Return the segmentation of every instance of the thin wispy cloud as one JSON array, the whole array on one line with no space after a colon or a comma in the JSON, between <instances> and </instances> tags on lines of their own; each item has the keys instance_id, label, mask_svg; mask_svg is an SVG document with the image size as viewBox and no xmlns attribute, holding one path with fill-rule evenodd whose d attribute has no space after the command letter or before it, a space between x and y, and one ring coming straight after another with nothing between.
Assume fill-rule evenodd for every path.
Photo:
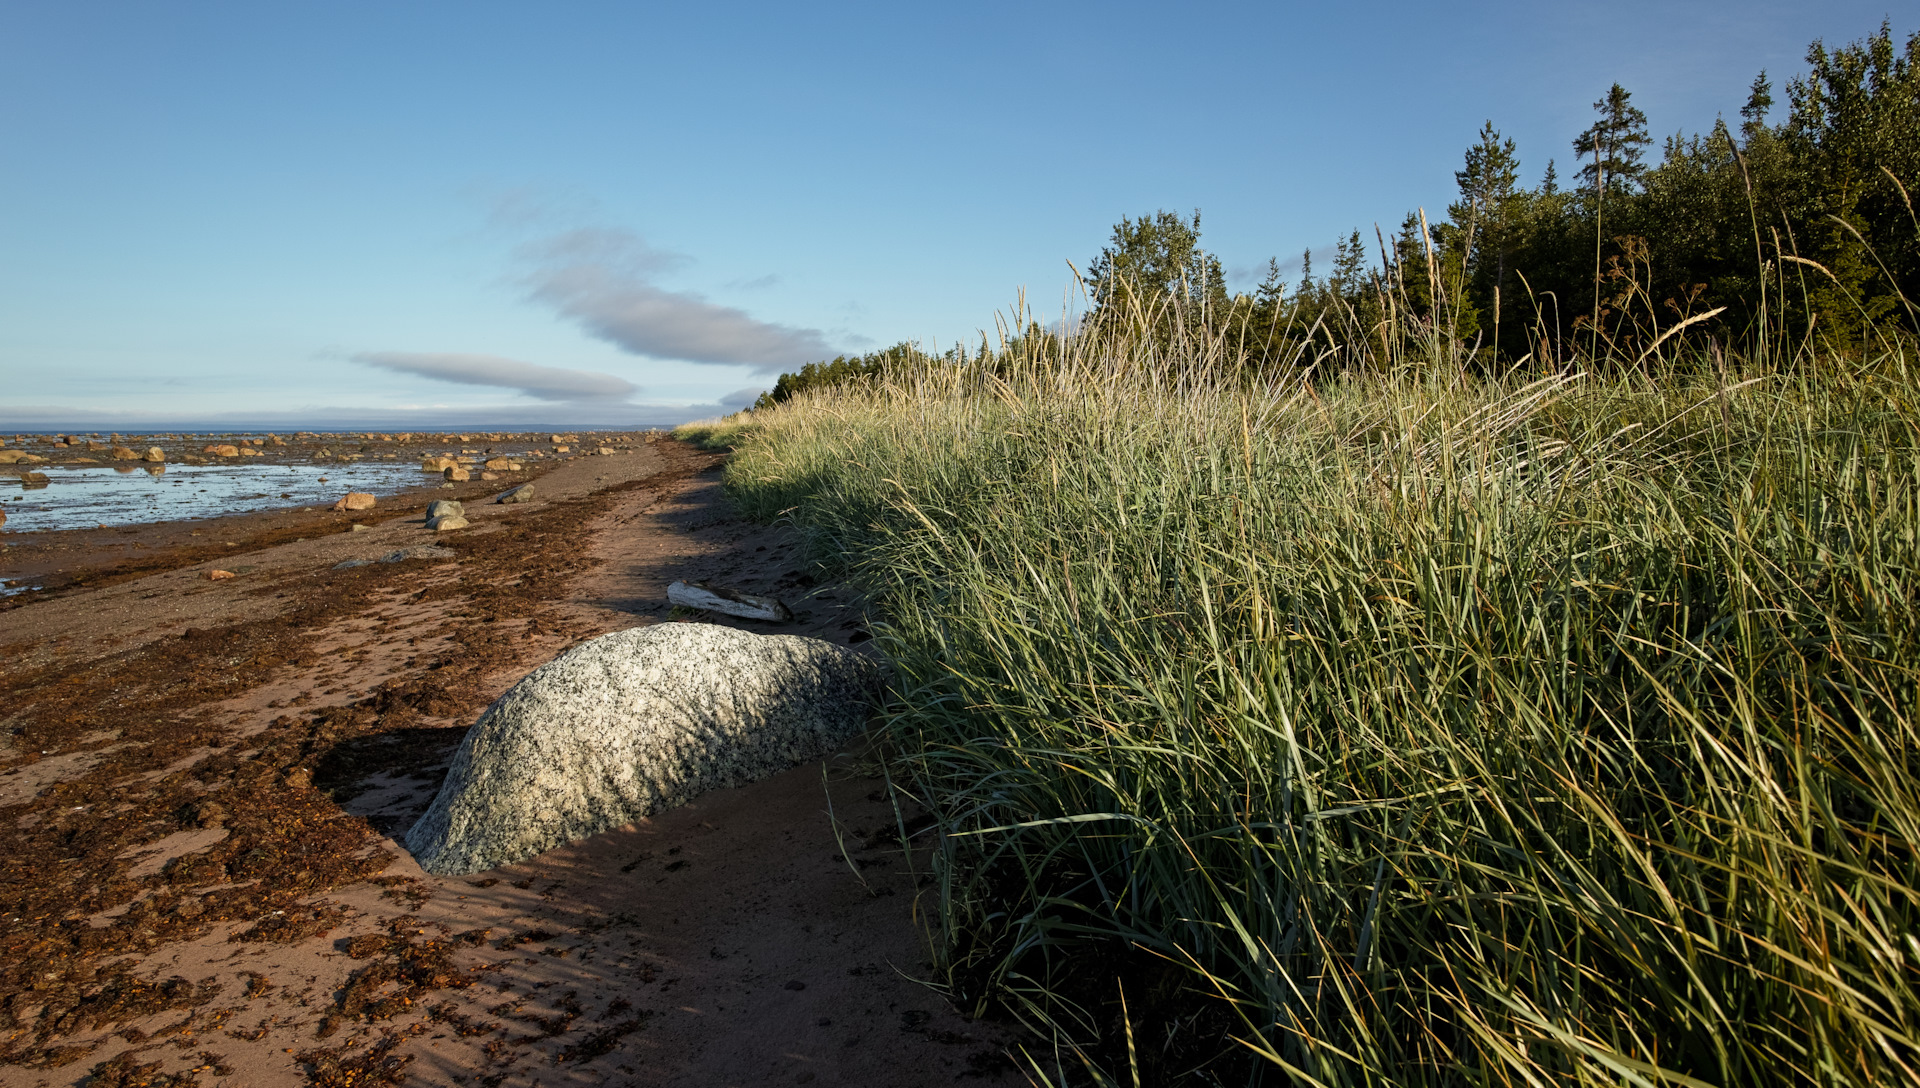
<instances>
[{"instance_id":1,"label":"thin wispy cloud","mask_svg":"<svg viewBox=\"0 0 1920 1088\"><path fill-rule=\"evenodd\" d=\"M526 279L531 297L579 324L585 331L628 352L656 359L747 366L769 373L834 355L822 330L765 322L741 309L714 303L694 292L669 290L657 284L658 277L687 263L686 256L656 249L625 230L593 228L572 231L523 247L520 255L533 266Z\"/></svg>"},{"instance_id":2,"label":"thin wispy cloud","mask_svg":"<svg viewBox=\"0 0 1920 1088\"><path fill-rule=\"evenodd\" d=\"M367 352L350 356L353 361L392 372L459 384L511 389L540 400L553 402L626 401L640 389L623 378L601 372L549 367L491 355L453 353Z\"/></svg>"}]
</instances>

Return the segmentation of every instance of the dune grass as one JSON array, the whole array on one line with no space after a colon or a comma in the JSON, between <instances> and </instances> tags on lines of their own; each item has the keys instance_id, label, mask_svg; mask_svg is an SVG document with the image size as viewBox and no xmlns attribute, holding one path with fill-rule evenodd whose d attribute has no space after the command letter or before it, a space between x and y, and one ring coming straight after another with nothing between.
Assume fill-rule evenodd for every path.
<instances>
[{"instance_id":1,"label":"dune grass","mask_svg":"<svg viewBox=\"0 0 1920 1088\"><path fill-rule=\"evenodd\" d=\"M754 414L748 410L732 416L688 422L673 429L672 434L674 438L707 450L729 450L739 444L743 438L754 430Z\"/></svg>"},{"instance_id":2,"label":"dune grass","mask_svg":"<svg viewBox=\"0 0 1920 1088\"><path fill-rule=\"evenodd\" d=\"M929 897L944 984L966 1010L1003 1009L1037 1031L1033 1074L1058 1083L1560 1084L1884 1084L1920 1080L1920 903L1916 610L1920 543L1920 390L1905 350L1753 373L1671 359L1621 373L1484 378L1447 363L1337 380L1252 382L1219 366L1212 354L1080 337L1046 358L1014 357L800 397L735 426L728 487L751 513L788 517L875 595L896 684L886 715L896 785L935 814Z\"/></svg>"}]
</instances>

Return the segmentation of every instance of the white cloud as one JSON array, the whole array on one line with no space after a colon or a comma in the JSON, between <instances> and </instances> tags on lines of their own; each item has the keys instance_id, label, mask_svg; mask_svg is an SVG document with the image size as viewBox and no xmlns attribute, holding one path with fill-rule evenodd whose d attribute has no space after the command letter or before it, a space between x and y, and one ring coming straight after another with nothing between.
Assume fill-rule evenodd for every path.
<instances>
[{"instance_id":1,"label":"white cloud","mask_svg":"<svg viewBox=\"0 0 1920 1088\"><path fill-rule=\"evenodd\" d=\"M590 334L639 356L699 363L745 365L767 373L834 356L822 331L761 321L742 309L711 303L698 293L668 290L654 282L661 274L686 264L688 257L655 249L630 231L582 228L523 248L522 256L536 266L526 279L532 296L580 325Z\"/></svg>"},{"instance_id":2,"label":"white cloud","mask_svg":"<svg viewBox=\"0 0 1920 1088\"><path fill-rule=\"evenodd\" d=\"M549 367L491 355L452 353L365 352L350 357L356 362L398 373L462 384L514 389L539 400L561 402L610 400L626 401L639 391L637 386L616 376L600 372Z\"/></svg>"}]
</instances>

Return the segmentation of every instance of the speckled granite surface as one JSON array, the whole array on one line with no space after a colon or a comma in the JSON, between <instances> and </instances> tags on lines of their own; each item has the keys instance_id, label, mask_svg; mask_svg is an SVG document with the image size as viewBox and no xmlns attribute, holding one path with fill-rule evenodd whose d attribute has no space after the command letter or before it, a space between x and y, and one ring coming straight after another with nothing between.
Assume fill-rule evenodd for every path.
<instances>
[{"instance_id":1,"label":"speckled granite surface","mask_svg":"<svg viewBox=\"0 0 1920 1088\"><path fill-rule=\"evenodd\" d=\"M466 736L431 807L406 836L406 846L427 871L438 874L471 873L499 866L684 803L705 790L746 784L834 751L863 729L880 680L875 664L853 651L811 638L761 635L707 624L672 622L618 632L585 642L529 674L492 704Z\"/></svg>"}]
</instances>

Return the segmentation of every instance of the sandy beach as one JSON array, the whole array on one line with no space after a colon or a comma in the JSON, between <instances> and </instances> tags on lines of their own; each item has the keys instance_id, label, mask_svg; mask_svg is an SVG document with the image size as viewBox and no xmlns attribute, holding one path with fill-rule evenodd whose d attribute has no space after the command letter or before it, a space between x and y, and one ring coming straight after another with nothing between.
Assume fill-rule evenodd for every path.
<instances>
[{"instance_id":1,"label":"sandy beach","mask_svg":"<svg viewBox=\"0 0 1920 1088\"><path fill-rule=\"evenodd\" d=\"M792 534L737 519L720 493L717 455L637 436L617 454L531 465L508 483L535 482L539 502L493 506L499 481L424 486L359 512L275 510L207 521L19 535L4 533L8 577L39 577L48 588L0 606L0 1079L6 1085L659 1085L1015 1083L1005 1029L965 1018L926 983L925 875L899 846L899 827L912 821L857 752L814 763L492 872L443 878L424 873L398 843L429 801L464 730L511 683L580 640L636 625L672 621L664 590L675 579L707 579L786 600L794 622L740 626L858 645L866 636L857 601L838 586L814 583ZM436 535L422 523L427 501L463 498L473 527ZM453 554L341 568L428 545Z\"/></svg>"}]
</instances>

